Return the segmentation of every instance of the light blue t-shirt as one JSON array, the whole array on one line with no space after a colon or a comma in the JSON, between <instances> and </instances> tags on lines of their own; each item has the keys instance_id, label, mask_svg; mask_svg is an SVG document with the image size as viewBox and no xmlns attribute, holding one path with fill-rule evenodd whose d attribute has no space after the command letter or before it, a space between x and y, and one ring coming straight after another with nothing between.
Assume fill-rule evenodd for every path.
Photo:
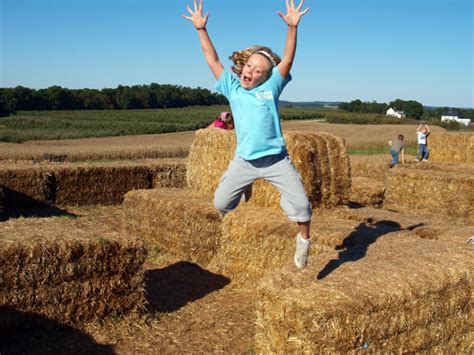
<instances>
[{"instance_id":1,"label":"light blue t-shirt","mask_svg":"<svg viewBox=\"0 0 474 355\"><path fill-rule=\"evenodd\" d=\"M291 79L290 73L287 78L283 78L277 67L274 67L270 78L259 86L255 88L248 90L241 87L239 78L234 74L226 70L223 71L215 86L216 90L225 96L229 101L234 119L237 142L236 155L247 160L251 160L280 153L286 151L286 147L282 132L279 118L278 107L279 96L286 85Z\"/></svg>"}]
</instances>

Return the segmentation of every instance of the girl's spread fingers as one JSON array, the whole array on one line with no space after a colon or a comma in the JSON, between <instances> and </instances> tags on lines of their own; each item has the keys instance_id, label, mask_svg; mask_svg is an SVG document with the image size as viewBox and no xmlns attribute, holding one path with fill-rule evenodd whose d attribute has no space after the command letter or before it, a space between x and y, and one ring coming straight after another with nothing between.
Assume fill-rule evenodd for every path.
<instances>
[{"instance_id":1,"label":"girl's spread fingers","mask_svg":"<svg viewBox=\"0 0 474 355\"><path fill-rule=\"evenodd\" d=\"M286 0L286 4L287 12L289 12L290 7L289 0Z\"/></svg>"},{"instance_id":2,"label":"girl's spread fingers","mask_svg":"<svg viewBox=\"0 0 474 355\"><path fill-rule=\"evenodd\" d=\"M202 11L202 0L200 0L199 7L199 11L203 12Z\"/></svg>"},{"instance_id":3,"label":"girl's spread fingers","mask_svg":"<svg viewBox=\"0 0 474 355\"><path fill-rule=\"evenodd\" d=\"M191 8L190 9L189 5L186 5L187 9L192 16L193 12Z\"/></svg>"},{"instance_id":4,"label":"girl's spread fingers","mask_svg":"<svg viewBox=\"0 0 474 355\"><path fill-rule=\"evenodd\" d=\"M304 4L304 0L301 0L301 1L297 7L296 9L299 11L303 5Z\"/></svg>"},{"instance_id":5,"label":"girl's spread fingers","mask_svg":"<svg viewBox=\"0 0 474 355\"><path fill-rule=\"evenodd\" d=\"M197 1L195 0L194 1L194 8L197 13L198 10L197 5Z\"/></svg>"},{"instance_id":6,"label":"girl's spread fingers","mask_svg":"<svg viewBox=\"0 0 474 355\"><path fill-rule=\"evenodd\" d=\"M301 16L305 15L310 9L308 6L304 11L301 12Z\"/></svg>"}]
</instances>

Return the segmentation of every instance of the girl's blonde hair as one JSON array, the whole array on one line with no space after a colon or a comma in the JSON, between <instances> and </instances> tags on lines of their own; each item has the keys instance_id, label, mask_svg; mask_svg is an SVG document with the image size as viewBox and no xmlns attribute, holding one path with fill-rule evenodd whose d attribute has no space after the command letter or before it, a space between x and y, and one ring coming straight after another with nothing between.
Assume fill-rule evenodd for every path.
<instances>
[{"instance_id":1,"label":"girl's blonde hair","mask_svg":"<svg viewBox=\"0 0 474 355\"><path fill-rule=\"evenodd\" d=\"M257 45L255 45L239 51L234 51L229 58L235 64L231 68L234 73L240 76L242 72L243 68L247 62L250 56L258 52L265 52L266 54L261 53L262 56L266 57L271 62L272 59L276 66L281 62L281 58L268 47ZM267 53L268 55L270 58L267 57Z\"/></svg>"}]
</instances>

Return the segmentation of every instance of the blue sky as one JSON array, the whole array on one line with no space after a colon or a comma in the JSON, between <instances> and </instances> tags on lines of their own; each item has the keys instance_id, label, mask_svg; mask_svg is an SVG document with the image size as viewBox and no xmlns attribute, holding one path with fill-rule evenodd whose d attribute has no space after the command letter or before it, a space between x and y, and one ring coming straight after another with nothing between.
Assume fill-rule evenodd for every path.
<instances>
[{"instance_id":1,"label":"blue sky","mask_svg":"<svg viewBox=\"0 0 474 355\"><path fill-rule=\"evenodd\" d=\"M417 100L425 105L441 106L474 107L473 56L473 0L306 0L305 6L312 8L300 24L296 60L292 70L293 80L283 92L282 99L294 101L348 101L358 98L365 101L389 102L397 98ZM1 0L0 87L24 86L37 89L57 85L69 88L97 88L156 83L208 88L213 90L214 80L203 58L196 32L188 21L181 18L189 1L181 0ZM205 0L203 8L211 13L207 28L225 67L231 64L227 58L233 51L255 44L267 45L278 53L282 54L287 28L275 12L286 8L283 0Z\"/></svg>"}]
</instances>

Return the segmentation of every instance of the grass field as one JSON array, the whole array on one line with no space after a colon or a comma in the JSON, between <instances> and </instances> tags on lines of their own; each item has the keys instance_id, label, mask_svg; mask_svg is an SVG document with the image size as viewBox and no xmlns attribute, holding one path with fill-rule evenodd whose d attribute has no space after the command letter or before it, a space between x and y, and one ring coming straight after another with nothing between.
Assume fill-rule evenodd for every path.
<instances>
[{"instance_id":1,"label":"grass field","mask_svg":"<svg viewBox=\"0 0 474 355\"><path fill-rule=\"evenodd\" d=\"M221 111L229 111L229 106L201 106L184 108L145 110L102 110L54 111L20 111L15 115L7 117L0 117L0 141L7 142L21 142L29 140L50 140L80 138L154 134L194 130L205 127L213 121ZM285 108L280 111L283 120L302 119L315 119L324 117L324 113L315 109L293 108Z\"/></svg>"}]
</instances>

